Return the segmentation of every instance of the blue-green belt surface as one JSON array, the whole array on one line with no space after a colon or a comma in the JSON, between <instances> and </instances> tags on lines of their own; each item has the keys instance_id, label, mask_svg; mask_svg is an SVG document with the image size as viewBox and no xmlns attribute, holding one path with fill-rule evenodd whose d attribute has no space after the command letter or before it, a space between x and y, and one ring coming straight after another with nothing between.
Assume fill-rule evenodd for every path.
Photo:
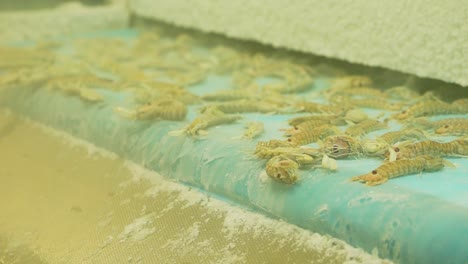
<instances>
[{"instance_id":1,"label":"blue-green belt surface","mask_svg":"<svg viewBox=\"0 0 468 264\"><path fill-rule=\"evenodd\" d=\"M192 107L185 122L159 121L132 121L121 117L112 110L117 106L129 106L129 94L121 94L107 90L100 90L106 99L106 104L89 104L77 98L44 89L10 88L0 90L0 104L28 117L93 143L98 146L107 149L157 172L166 177L200 189L228 200L281 219L310 230L342 239L354 246L361 247L369 252L377 248L380 256L404 263L468 263L468 163L466 159L450 159L458 168L445 168L441 171L397 178L379 186L369 187L362 184L349 182L350 177L366 173L380 165L382 161L367 159L338 161L338 171L330 172L320 169L301 171L300 180L296 185L283 184L261 176L264 171L265 163L251 155L257 141L282 137L278 129L288 127L287 121L292 115L245 114L243 120L235 124L211 128L207 137L197 140L184 136L168 136L169 131L181 129L194 118L196 108ZM250 120L264 121L266 133L254 141L230 139L243 134L244 122ZM221 76L210 76L207 81L188 89L197 94L212 91L229 81ZM318 88L325 86L326 80L319 80L314 84Z\"/></svg>"}]
</instances>

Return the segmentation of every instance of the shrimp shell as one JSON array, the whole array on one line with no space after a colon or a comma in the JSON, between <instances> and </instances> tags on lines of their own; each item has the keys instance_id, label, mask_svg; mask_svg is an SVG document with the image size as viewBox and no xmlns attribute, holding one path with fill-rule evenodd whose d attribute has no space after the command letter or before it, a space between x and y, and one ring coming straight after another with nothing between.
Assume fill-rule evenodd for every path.
<instances>
[{"instance_id":1,"label":"shrimp shell","mask_svg":"<svg viewBox=\"0 0 468 264\"><path fill-rule=\"evenodd\" d=\"M387 162L377 168L369 173L351 178L351 181L359 181L365 183L370 186L378 185L384 183L390 179L402 176L419 173L423 171L436 171L442 169L445 165L445 161L441 158L427 155L423 155L410 160L399 160L391 162Z\"/></svg>"}]
</instances>

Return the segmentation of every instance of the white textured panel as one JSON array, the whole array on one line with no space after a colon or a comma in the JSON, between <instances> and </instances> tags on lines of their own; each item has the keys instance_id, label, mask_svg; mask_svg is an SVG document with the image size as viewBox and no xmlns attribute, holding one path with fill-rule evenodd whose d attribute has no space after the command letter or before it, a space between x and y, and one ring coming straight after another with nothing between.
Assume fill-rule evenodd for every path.
<instances>
[{"instance_id":1,"label":"white textured panel","mask_svg":"<svg viewBox=\"0 0 468 264\"><path fill-rule=\"evenodd\" d=\"M52 9L46 9L29 11L0 12L0 42L10 42L41 39L60 36L77 33L127 27L128 23L128 13L123 4L124 3L118 3L108 6L90 7L84 6L78 3L69 3Z\"/></svg>"},{"instance_id":2,"label":"white textured panel","mask_svg":"<svg viewBox=\"0 0 468 264\"><path fill-rule=\"evenodd\" d=\"M253 40L264 43L346 60L352 62L375 66L380 66L413 74L423 77L433 78L468 86L468 2L464 0L405 0L383 1L353 0L315 0L301 1L297 0L283 1L259 0L202 0L130 0L130 7L136 15L152 18L182 26L194 28L204 31L221 33L231 37Z\"/></svg>"}]
</instances>

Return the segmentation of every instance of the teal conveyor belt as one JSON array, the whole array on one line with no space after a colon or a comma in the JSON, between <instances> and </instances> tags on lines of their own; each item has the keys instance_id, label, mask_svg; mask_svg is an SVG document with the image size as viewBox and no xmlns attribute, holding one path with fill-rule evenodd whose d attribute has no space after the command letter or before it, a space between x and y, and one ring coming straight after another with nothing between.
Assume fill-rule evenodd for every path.
<instances>
[{"instance_id":1,"label":"teal conveyor belt","mask_svg":"<svg viewBox=\"0 0 468 264\"><path fill-rule=\"evenodd\" d=\"M168 178L195 187L226 200L289 222L318 233L331 235L370 252L377 249L379 256L403 263L468 263L468 161L464 159L448 159L458 167L445 168L441 171L393 179L387 183L376 187L369 187L359 183L348 182L350 177L366 173L380 165L381 160L338 160L338 171L330 172L320 169L301 171L300 180L296 185L287 185L272 180L264 174L264 162L254 158L251 154L257 141L280 138L279 128L287 127L287 121L292 115L245 114L242 122L211 128L207 137L197 140L183 136L169 136L167 132L180 129L189 123L195 115L195 109L191 108L187 120L183 122L159 121L132 121L121 117L112 110L117 106L125 106L130 108L128 94L99 90L106 97L106 104L89 104L77 98L42 89L23 88L0 90L0 104L18 113L82 139L86 140L155 171ZM242 133L244 122L253 120L263 121L267 132L255 141L230 139ZM200 94L214 89L229 81L221 76L210 76L206 82L190 88L192 92ZM325 87L326 80L319 80L314 84L318 88Z\"/></svg>"}]
</instances>

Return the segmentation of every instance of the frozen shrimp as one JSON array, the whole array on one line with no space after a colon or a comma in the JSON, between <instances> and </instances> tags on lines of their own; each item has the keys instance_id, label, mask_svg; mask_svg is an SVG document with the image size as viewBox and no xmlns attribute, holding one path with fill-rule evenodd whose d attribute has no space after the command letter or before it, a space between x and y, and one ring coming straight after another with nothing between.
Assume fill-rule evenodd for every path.
<instances>
[{"instance_id":1,"label":"frozen shrimp","mask_svg":"<svg viewBox=\"0 0 468 264\"><path fill-rule=\"evenodd\" d=\"M288 120L289 125L296 126L304 122L314 120L319 120L324 122L324 124L341 125L345 125L346 124L345 120L341 117L337 115L309 115L307 116L302 116L294 118Z\"/></svg>"},{"instance_id":2,"label":"frozen shrimp","mask_svg":"<svg viewBox=\"0 0 468 264\"><path fill-rule=\"evenodd\" d=\"M118 113L125 117L133 119L144 120L159 118L164 120L168 120L179 121L185 119L188 110L186 106L181 102L174 100L157 100L138 107L134 110L129 110L119 107L113 109Z\"/></svg>"},{"instance_id":3,"label":"frozen shrimp","mask_svg":"<svg viewBox=\"0 0 468 264\"><path fill-rule=\"evenodd\" d=\"M385 183L390 179L398 177L407 175L420 173L424 171L434 171L441 170L445 166L446 162L441 158L427 155L422 155L409 160L399 160L391 162L387 162L377 168L373 170L369 173L351 178L351 181L359 181L365 183L366 185L373 186Z\"/></svg>"},{"instance_id":4,"label":"frozen shrimp","mask_svg":"<svg viewBox=\"0 0 468 264\"><path fill-rule=\"evenodd\" d=\"M275 106L270 104L255 101L251 100L244 100L240 100L232 101L216 104L206 106L201 109L201 112L204 112L208 108L215 107L224 113L228 114L229 113L243 113L252 112L269 113L274 112L277 110Z\"/></svg>"},{"instance_id":5,"label":"frozen shrimp","mask_svg":"<svg viewBox=\"0 0 468 264\"><path fill-rule=\"evenodd\" d=\"M260 148L255 154L258 158L265 159L269 159L275 156L282 156L287 157L292 160L293 160L302 166L311 165L315 163L316 159L320 154L318 149L310 148L285 147L278 147L276 148Z\"/></svg>"},{"instance_id":6,"label":"frozen shrimp","mask_svg":"<svg viewBox=\"0 0 468 264\"><path fill-rule=\"evenodd\" d=\"M428 140L418 142L410 144L404 144L397 146L393 147L393 151L396 151L396 159L407 159L422 155L445 156L468 156L468 139L464 138L459 138L461 139L454 140L450 142L442 143L434 141Z\"/></svg>"},{"instance_id":7,"label":"frozen shrimp","mask_svg":"<svg viewBox=\"0 0 468 264\"><path fill-rule=\"evenodd\" d=\"M416 104L403 111L393 116L397 119L402 120L409 118L419 117L424 116L428 116L446 114L457 114L461 113L459 107L444 102L439 100L428 100Z\"/></svg>"},{"instance_id":8,"label":"frozen shrimp","mask_svg":"<svg viewBox=\"0 0 468 264\"><path fill-rule=\"evenodd\" d=\"M196 118L187 126L183 129L169 132L169 135L174 136L178 136L183 134L187 134L191 136L203 135L208 133L204 130L206 129L215 126L223 124L227 124L232 123L242 118L241 116L235 115L229 115L222 112L216 109L210 109L210 110L201 115Z\"/></svg>"},{"instance_id":9,"label":"frozen shrimp","mask_svg":"<svg viewBox=\"0 0 468 264\"><path fill-rule=\"evenodd\" d=\"M387 127L386 123L383 123L373 119L368 119L356 124L349 127L345 130L345 134L352 136L362 136L371 132L387 128Z\"/></svg>"},{"instance_id":10,"label":"frozen shrimp","mask_svg":"<svg viewBox=\"0 0 468 264\"><path fill-rule=\"evenodd\" d=\"M250 122L246 124L246 129L242 136L238 137L234 137L237 138L248 139L252 139L257 137L261 135L264 131L264 124L261 122Z\"/></svg>"},{"instance_id":11,"label":"frozen shrimp","mask_svg":"<svg viewBox=\"0 0 468 264\"><path fill-rule=\"evenodd\" d=\"M435 129L435 133L440 134L460 135L468 135L468 122L462 122L464 123L454 124L450 124L452 125L447 124Z\"/></svg>"},{"instance_id":12,"label":"frozen shrimp","mask_svg":"<svg viewBox=\"0 0 468 264\"><path fill-rule=\"evenodd\" d=\"M288 184L292 184L296 183L299 178L298 173L299 175L299 169L298 171L299 166L296 162L284 156L275 156L270 159L266 165L266 171L267 175L274 179Z\"/></svg>"},{"instance_id":13,"label":"frozen shrimp","mask_svg":"<svg viewBox=\"0 0 468 264\"><path fill-rule=\"evenodd\" d=\"M317 141L318 140L323 139L331 135L336 135L341 133L341 132L337 127L326 124L325 124L309 130L300 130L289 138L288 137L288 142L290 142L295 145L306 145Z\"/></svg>"},{"instance_id":14,"label":"frozen shrimp","mask_svg":"<svg viewBox=\"0 0 468 264\"><path fill-rule=\"evenodd\" d=\"M388 132L378 137L378 138L382 140L390 145L392 145L400 141L405 141L410 139L419 140L426 139L426 133L422 130L414 128L410 129L405 129L398 131L396 131Z\"/></svg>"}]
</instances>

